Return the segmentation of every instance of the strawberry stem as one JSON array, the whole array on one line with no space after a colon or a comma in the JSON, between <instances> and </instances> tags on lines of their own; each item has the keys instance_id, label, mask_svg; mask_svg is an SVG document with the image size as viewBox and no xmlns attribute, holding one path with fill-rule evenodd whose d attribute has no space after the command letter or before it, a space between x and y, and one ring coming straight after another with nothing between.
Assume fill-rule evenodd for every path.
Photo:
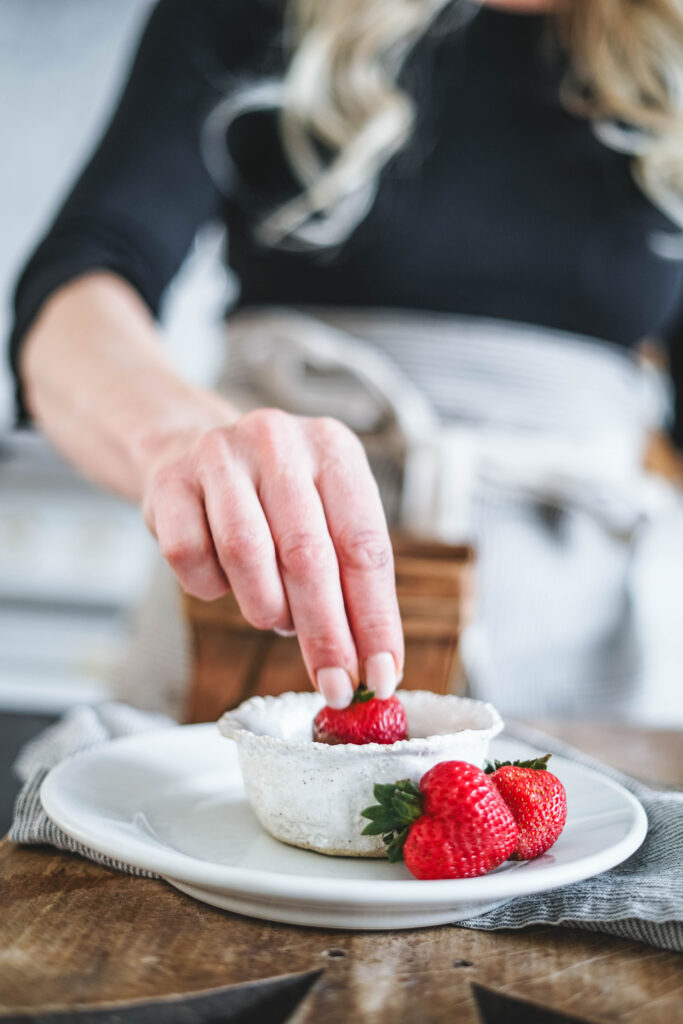
<instances>
[{"instance_id":1,"label":"strawberry stem","mask_svg":"<svg viewBox=\"0 0 683 1024\"><path fill-rule=\"evenodd\" d=\"M362 835L380 835L387 848L387 855L390 862L396 862L402 858L403 847L412 823L423 813L422 800L419 788L411 780L406 779L390 784L376 784L372 790L378 803L365 809L360 813L371 822L362 831Z\"/></svg>"},{"instance_id":2,"label":"strawberry stem","mask_svg":"<svg viewBox=\"0 0 683 1024\"><path fill-rule=\"evenodd\" d=\"M500 768L510 766L540 770L546 770L551 754L547 754L542 757L528 760L504 761L502 762L497 760L492 763L487 761L484 770L486 774L491 774Z\"/></svg>"},{"instance_id":3,"label":"strawberry stem","mask_svg":"<svg viewBox=\"0 0 683 1024\"><path fill-rule=\"evenodd\" d=\"M375 692L368 689L364 682L360 682L354 693L354 694L351 704L358 704L367 702L375 697Z\"/></svg>"}]
</instances>

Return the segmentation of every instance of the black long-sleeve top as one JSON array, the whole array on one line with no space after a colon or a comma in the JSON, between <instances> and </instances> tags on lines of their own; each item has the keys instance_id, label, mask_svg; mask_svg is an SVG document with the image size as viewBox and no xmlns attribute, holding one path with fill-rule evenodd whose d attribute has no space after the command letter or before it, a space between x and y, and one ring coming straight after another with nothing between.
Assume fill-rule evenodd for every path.
<instances>
[{"instance_id":1,"label":"black long-sleeve top","mask_svg":"<svg viewBox=\"0 0 683 1024\"><path fill-rule=\"evenodd\" d=\"M683 439L683 261L659 256L661 239L680 230L644 196L632 178L628 157L600 143L588 122L565 111L558 98L558 68L544 45L544 18L485 9L456 28L445 16L416 46L402 73L402 85L415 97L419 121L410 143L384 168L372 211L342 246L330 251L297 252L264 248L253 238L255 220L297 190L271 113L255 113L235 121L224 139L235 171L219 186L206 167L201 146L206 118L222 98L261 78L280 76L286 63L282 37L282 0L160 0L147 26L123 95L101 143L18 281L10 352L15 374L21 339L47 297L66 281L93 269L111 269L131 283L154 312L201 224L217 217L228 225L226 257L240 284L238 303L391 307L449 312L542 325L629 347L654 334L671 342L678 397L677 439Z\"/></svg>"}]
</instances>

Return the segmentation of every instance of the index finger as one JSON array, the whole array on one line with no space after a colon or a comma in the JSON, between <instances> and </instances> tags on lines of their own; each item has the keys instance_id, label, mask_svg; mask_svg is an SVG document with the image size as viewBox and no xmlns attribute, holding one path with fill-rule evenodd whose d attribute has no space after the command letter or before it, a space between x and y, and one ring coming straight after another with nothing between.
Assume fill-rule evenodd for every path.
<instances>
[{"instance_id":1,"label":"index finger","mask_svg":"<svg viewBox=\"0 0 683 1024\"><path fill-rule=\"evenodd\" d=\"M360 442L352 437L347 439L342 457L336 454L322 460L316 483L322 500L329 531L336 552L347 615L366 684L379 698L386 699L394 692L404 664L404 643L396 590L393 552L379 492Z\"/></svg>"}]
</instances>

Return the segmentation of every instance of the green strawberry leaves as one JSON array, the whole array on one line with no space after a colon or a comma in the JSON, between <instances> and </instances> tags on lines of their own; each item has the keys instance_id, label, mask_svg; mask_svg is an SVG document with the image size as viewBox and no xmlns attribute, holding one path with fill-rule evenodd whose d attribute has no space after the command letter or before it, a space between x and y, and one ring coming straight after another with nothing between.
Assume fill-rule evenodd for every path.
<instances>
[{"instance_id":1,"label":"green strawberry leaves","mask_svg":"<svg viewBox=\"0 0 683 1024\"><path fill-rule=\"evenodd\" d=\"M371 822L363 830L362 835L380 835L387 848L387 856L392 863L401 859L404 844L412 824L423 812L420 790L412 781L407 779L389 784L375 784L373 791L377 804L369 807L360 813Z\"/></svg>"},{"instance_id":2,"label":"green strawberry leaves","mask_svg":"<svg viewBox=\"0 0 683 1024\"><path fill-rule=\"evenodd\" d=\"M496 760L492 763L487 761L484 770L485 774L491 774L500 768L510 766L540 770L546 770L551 754L547 754L542 757L528 760L506 761L501 762Z\"/></svg>"},{"instance_id":3,"label":"green strawberry leaves","mask_svg":"<svg viewBox=\"0 0 683 1024\"><path fill-rule=\"evenodd\" d=\"M362 835L381 836L387 850L387 855L390 862L395 862L403 858L403 848L412 824L423 814L422 795L417 785L410 780L405 779L391 784L375 784L373 791L377 803L364 809L360 814L370 822L362 831ZM490 775L502 767L518 767L546 771L551 755L547 754L542 757L524 761L487 762L484 771ZM368 696L359 698L367 700Z\"/></svg>"},{"instance_id":4,"label":"green strawberry leaves","mask_svg":"<svg viewBox=\"0 0 683 1024\"><path fill-rule=\"evenodd\" d=\"M362 681L356 689L351 704L358 704L367 702L371 700L375 697L375 692L368 689Z\"/></svg>"}]
</instances>

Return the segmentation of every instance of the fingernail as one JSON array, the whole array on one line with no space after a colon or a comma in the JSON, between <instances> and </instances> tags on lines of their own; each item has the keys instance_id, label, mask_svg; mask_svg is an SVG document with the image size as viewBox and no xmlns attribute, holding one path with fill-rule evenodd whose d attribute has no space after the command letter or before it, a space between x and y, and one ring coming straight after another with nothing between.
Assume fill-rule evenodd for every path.
<instances>
[{"instance_id":1,"label":"fingernail","mask_svg":"<svg viewBox=\"0 0 683 1024\"><path fill-rule=\"evenodd\" d=\"M272 629L278 636L286 638L291 638L296 636L296 630L288 630L277 628Z\"/></svg>"},{"instance_id":2,"label":"fingernail","mask_svg":"<svg viewBox=\"0 0 683 1024\"><path fill-rule=\"evenodd\" d=\"M319 669L316 676L318 687L327 704L334 709L343 709L351 703L354 691L350 676L344 669L337 667Z\"/></svg>"},{"instance_id":3,"label":"fingernail","mask_svg":"<svg viewBox=\"0 0 683 1024\"><path fill-rule=\"evenodd\" d=\"M397 685L397 674L395 662L392 654L388 652L383 652L370 656L365 662L365 681L368 689L374 691L377 698L382 699L387 699L394 693Z\"/></svg>"}]
</instances>

